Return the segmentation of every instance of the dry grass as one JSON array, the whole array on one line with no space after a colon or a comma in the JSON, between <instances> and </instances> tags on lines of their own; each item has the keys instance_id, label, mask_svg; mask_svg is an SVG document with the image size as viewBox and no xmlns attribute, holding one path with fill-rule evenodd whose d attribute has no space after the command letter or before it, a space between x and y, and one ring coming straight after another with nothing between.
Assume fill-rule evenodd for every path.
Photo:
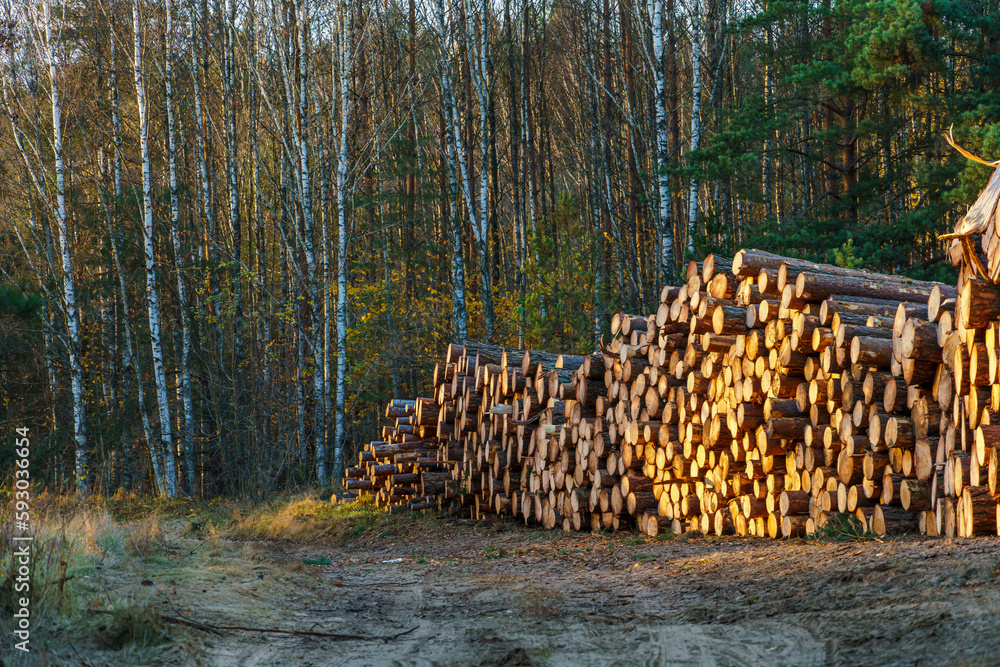
<instances>
[{"instance_id":1,"label":"dry grass","mask_svg":"<svg viewBox=\"0 0 1000 667\"><path fill-rule=\"evenodd\" d=\"M76 651L93 665L155 664L173 651L196 656L205 637L175 622L177 591L214 594L214 602L245 616L245 601L275 591L289 577L312 575L299 558L289 559L280 556L280 545L322 545L364 544L391 535L428 531L434 514L388 514L365 502L335 506L315 495L277 497L259 505L227 500L190 501L146 499L120 492L109 498L93 497L86 499L40 494L31 504L36 530L32 587L33 647L37 664L77 664ZM0 507L0 632L7 634L14 602L13 535L9 508Z\"/></svg>"},{"instance_id":2,"label":"dry grass","mask_svg":"<svg viewBox=\"0 0 1000 667\"><path fill-rule=\"evenodd\" d=\"M254 508L234 508L232 512L232 524L223 531L225 536L237 539L262 539L309 543L320 542L339 544L364 540L374 535L382 536L419 527L427 528L434 519L434 513L386 513L364 499L349 504L331 505L328 500L310 496L290 498L285 502L265 504Z\"/></svg>"},{"instance_id":3,"label":"dry grass","mask_svg":"<svg viewBox=\"0 0 1000 667\"><path fill-rule=\"evenodd\" d=\"M124 545L125 553L134 557L144 557L152 555L164 540L164 534L158 519L154 517L136 523L131 526L125 539Z\"/></svg>"},{"instance_id":4,"label":"dry grass","mask_svg":"<svg viewBox=\"0 0 1000 667\"><path fill-rule=\"evenodd\" d=\"M83 651L88 646L110 651L130 662L145 662L153 658L168 636L151 602L152 590L137 586L121 587L117 582L125 572L134 581L136 573L143 569L142 560L166 548L171 539L162 526L163 520L155 515L139 521L117 522L101 499L79 500L41 494L33 504L34 547L30 577L32 644L38 658L47 663L50 647L67 645ZM15 571L12 514L8 508L0 508L0 604L6 610L13 610ZM5 612L0 620L0 630L7 634L11 615Z\"/></svg>"}]
</instances>

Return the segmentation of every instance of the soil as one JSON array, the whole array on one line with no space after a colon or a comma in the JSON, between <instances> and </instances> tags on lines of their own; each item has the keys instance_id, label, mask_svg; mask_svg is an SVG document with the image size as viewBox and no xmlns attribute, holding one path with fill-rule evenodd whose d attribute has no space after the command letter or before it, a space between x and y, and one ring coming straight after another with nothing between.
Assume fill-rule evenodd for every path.
<instances>
[{"instance_id":1,"label":"soil","mask_svg":"<svg viewBox=\"0 0 1000 667\"><path fill-rule=\"evenodd\" d=\"M826 542L694 537L652 539L630 535L580 535L526 529L506 523L466 526L442 521L429 531L426 523L389 534L365 536L348 544L259 544L251 550L259 562L234 581L221 574L201 591L187 586L169 595L171 607L186 618L210 624L361 635L359 640L227 630L218 635L192 630L201 640L164 658L169 662L206 665L679 665L711 666L916 665L1000 665L1000 579L1000 541L987 538L956 540L910 538L884 541Z\"/></svg>"},{"instance_id":2,"label":"soil","mask_svg":"<svg viewBox=\"0 0 1000 667\"><path fill-rule=\"evenodd\" d=\"M504 521L470 524L429 517L393 519L346 535L329 532L293 540L237 540L198 534L172 538L153 555L132 561L128 567L100 567L87 585L102 594L81 601L94 610L104 600L133 600L155 610L169 641L164 645L113 649L90 638L80 624L59 633L25 664L262 666L333 665L674 665L697 666L946 665L1000 665L1000 540L995 538L826 541L683 536L653 539L633 534L574 534L525 528ZM98 632L107 622L99 612L86 617Z\"/></svg>"}]
</instances>

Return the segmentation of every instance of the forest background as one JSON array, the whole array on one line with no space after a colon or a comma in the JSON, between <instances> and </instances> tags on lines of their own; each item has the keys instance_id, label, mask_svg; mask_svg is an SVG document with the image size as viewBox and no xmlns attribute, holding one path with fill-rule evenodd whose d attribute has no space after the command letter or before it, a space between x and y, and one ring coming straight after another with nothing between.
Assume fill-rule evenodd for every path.
<instances>
[{"instance_id":1,"label":"forest background","mask_svg":"<svg viewBox=\"0 0 1000 667\"><path fill-rule=\"evenodd\" d=\"M1000 11L994 2L939 0L230 0L4 0L0 8L0 271L0 469L10 472L14 427L31 427L34 479L56 491L255 497L305 484L329 485L377 426L386 399L421 395L429 389L431 363L450 341L483 340L518 348L590 352L614 311L647 313L689 257L747 247L925 279L955 280L937 235L949 231L985 182L990 169L955 155L942 138L950 125L962 146L985 156L1000 157Z\"/></svg>"}]
</instances>

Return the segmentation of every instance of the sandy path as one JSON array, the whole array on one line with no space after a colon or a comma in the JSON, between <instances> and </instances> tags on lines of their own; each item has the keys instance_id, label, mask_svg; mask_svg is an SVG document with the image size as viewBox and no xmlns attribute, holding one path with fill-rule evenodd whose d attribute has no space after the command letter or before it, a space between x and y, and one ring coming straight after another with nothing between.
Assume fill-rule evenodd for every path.
<instances>
[{"instance_id":1,"label":"sandy path","mask_svg":"<svg viewBox=\"0 0 1000 667\"><path fill-rule=\"evenodd\" d=\"M798 666L853 664L1000 664L1000 589L997 585L998 540L820 543L710 539L650 541L625 537L573 536L516 529L495 530L442 525L439 534L396 535L352 545L281 548L286 559L330 558L330 565L310 566L292 584L272 589L254 608L254 623L283 628L383 636L414 629L391 641L336 641L311 637L231 633L207 639L191 662L210 665L587 665Z\"/></svg>"}]
</instances>

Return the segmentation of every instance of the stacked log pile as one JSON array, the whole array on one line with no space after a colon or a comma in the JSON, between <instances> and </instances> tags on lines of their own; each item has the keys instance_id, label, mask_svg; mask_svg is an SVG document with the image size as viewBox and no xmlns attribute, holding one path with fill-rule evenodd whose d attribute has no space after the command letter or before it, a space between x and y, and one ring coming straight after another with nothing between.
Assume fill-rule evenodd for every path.
<instances>
[{"instance_id":1,"label":"stacked log pile","mask_svg":"<svg viewBox=\"0 0 1000 667\"><path fill-rule=\"evenodd\" d=\"M415 400L393 399L386 408L386 418L393 420L393 425L382 427L382 439L368 443L358 455L358 466L345 468L345 490L354 497L362 493L371 494L378 506L403 507L418 510L439 507L440 499L446 495L446 484L451 478L451 464L441 457L448 453L448 439L440 437L437 425L438 406L433 399L419 398ZM344 501L352 496L337 498Z\"/></svg>"},{"instance_id":2,"label":"stacked log pile","mask_svg":"<svg viewBox=\"0 0 1000 667\"><path fill-rule=\"evenodd\" d=\"M928 481L930 506L925 513L925 532L950 536L996 535L1000 526L997 446L1000 441L1000 377L997 360L1000 343L1000 260L996 214L997 201L1000 196L1000 170L996 170L987 187L957 226L949 251L953 263L959 267L957 295L934 294L928 303L928 318L934 328L926 327L928 337L935 331L941 355L935 378L933 395L941 414L932 475Z\"/></svg>"},{"instance_id":3,"label":"stacked log pile","mask_svg":"<svg viewBox=\"0 0 1000 667\"><path fill-rule=\"evenodd\" d=\"M863 528L881 534L921 530L929 534L997 534L998 426L990 422L1000 403L997 356L1000 345L1000 289L963 264L959 288L813 263L755 251L741 251L731 261L711 256L688 267L685 285L663 288L656 314L617 314L612 321L610 342L591 355L578 356L505 349L477 343L450 346L444 360L435 367L433 397L391 403L386 414L396 421L362 452L358 467L349 470L347 486L390 506L440 507L464 517L503 516L551 529L579 530L636 528L654 536L663 531L789 537L812 533L838 515L853 516Z\"/></svg>"},{"instance_id":4,"label":"stacked log pile","mask_svg":"<svg viewBox=\"0 0 1000 667\"><path fill-rule=\"evenodd\" d=\"M700 267L690 266L687 283L678 290L663 290L658 322L687 322L690 331L686 345L659 369L651 367L646 373L684 380L661 397L667 404L659 419L663 436L653 447L648 442L626 443L643 462L658 504L639 522L651 535L669 524L675 533L691 529L720 534L791 536L812 532L836 513L852 513L866 527L881 533L917 525L918 499L883 492L884 484L907 487L902 478L913 474L912 402L923 396L906 392L908 380L928 394L933 378L922 364L911 364L904 382L902 364L892 364L896 312L918 315L937 285L863 273L745 250L721 273L710 256ZM915 361L923 348L908 351Z\"/></svg>"}]
</instances>

